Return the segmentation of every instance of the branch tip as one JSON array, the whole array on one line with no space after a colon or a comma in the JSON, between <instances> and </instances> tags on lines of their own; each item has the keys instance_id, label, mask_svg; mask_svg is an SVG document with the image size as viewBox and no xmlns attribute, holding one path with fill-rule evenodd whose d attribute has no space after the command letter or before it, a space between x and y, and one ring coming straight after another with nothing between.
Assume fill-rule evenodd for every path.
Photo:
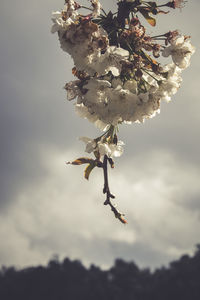
<instances>
[{"instance_id":1,"label":"branch tip","mask_svg":"<svg viewBox=\"0 0 200 300\"><path fill-rule=\"evenodd\" d=\"M116 205L113 205L110 199L115 199L115 197L110 191L108 181L108 174L107 165L108 161L112 169L113 165L114 167L114 163L112 159L107 157L105 154L102 167L103 168L104 180L104 184L103 193L107 196L105 201L104 204L105 205L109 205L115 216L118 219L124 224L128 223L127 222L123 217L124 215L117 210Z\"/></svg>"}]
</instances>

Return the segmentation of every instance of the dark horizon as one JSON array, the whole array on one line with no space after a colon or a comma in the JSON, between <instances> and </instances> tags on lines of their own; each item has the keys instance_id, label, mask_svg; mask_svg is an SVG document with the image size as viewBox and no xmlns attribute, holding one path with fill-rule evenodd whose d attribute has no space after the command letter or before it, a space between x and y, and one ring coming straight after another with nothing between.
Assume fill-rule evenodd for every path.
<instances>
[{"instance_id":1,"label":"dark horizon","mask_svg":"<svg viewBox=\"0 0 200 300\"><path fill-rule=\"evenodd\" d=\"M199 244L194 255L191 257L187 255L182 256L179 260L171 262L168 268L162 267L152 272L147 268L141 269L133 262L127 262L122 259L116 259L114 265L107 270L102 270L98 267L92 264L89 268L85 268L79 259L73 261L66 257L61 263L56 256L50 261L46 267L39 266L35 267L29 267L21 270L17 270L13 267L8 268L2 267L0 273L0 295L1 299L6 300L20 299L21 300L62 300L66 299L75 300L95 300L116 300L124 298L128 300L175 300L179 299L184 300L199 300L200 296L200 244Z\"/></svg>"},{"instance_id":2,"label":"dark horizon","mask_svg":"<svg viewBox=\"0 0 200 300\"><path fill-rule=\"evenodd\" d=\"M191 42L197 49L191 60L191 65L183 74L183 81L180 89L170 103L162 103L160 114L142 124L125 125L120 127L119 139L125 143L123 156L115 160L115 168L110 171L110 189L116 196L116 204L129 223L125 226L115 219L111 211L102 204L106 200L102 194L103 182L101 170L94 170L88 183L83 177L83 167L66 165L66 161L71 161L84 155L85 145L77 139L81 136L98 137L100 132L86 120L79 118L76 114L72 103L68 102L63 88L66 83L74 79L72 74L73 60L60 49L57 36L51 34L51 12L63 8L64 0L19 0L15 1L0 1L0 31L1 35L0 52L0 126L0 157L1 161L0 184L0 265L13 265L22 268L32 265L45 264L54 253L58 254L61 260L66 256L72 259L78 258L88 267L93 261L103 269L109 269L116 258L120 257L128 261L134 260L140 268L147 267L156 268L178 258L185 253L192 255L195 244L199 242L200 230L200 141L199 137L200 119L199 115L200 107L199 94L200 70L199 48L200 43L199 24L200 0L188 1L182 10L174 9L169 14L157 16L156 32L160 33L178 29L184 34L191 35ZM100 0L106 11L116 10L116 0ZM155 31L145 23L150 34ZM79 0L84 4L88 4L88 0Z\"/></svg>"}]
</instances>

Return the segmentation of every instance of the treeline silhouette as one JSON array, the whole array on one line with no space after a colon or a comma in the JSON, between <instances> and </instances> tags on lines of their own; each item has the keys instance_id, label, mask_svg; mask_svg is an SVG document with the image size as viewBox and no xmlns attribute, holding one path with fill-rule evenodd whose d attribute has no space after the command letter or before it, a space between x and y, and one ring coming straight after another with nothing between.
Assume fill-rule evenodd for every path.
<instances>
[{"instance_id":1,"label":"treeline silhouette","mask_svg":"<svg viewBox=\"0 0 200 300\"><path fill-rule=\"evenodd\" d=\"M169 267L163 267L152 272L148 269L141 269L133 262L126 262L120 258L116 260L114 266L107 270L101 270L98 266L91 265L89 269L85 268L80 261L72 261L66 257L61 263L57 258L50 260L47 266L30 267L22 270L17 270L13 267L2 267L0 273L0 300L85 300L184 300L200 300L200 245L198 245L195 254L191 257L187 255L182 256L179 260L170 263Z\"/></svg>"}]
</instances>

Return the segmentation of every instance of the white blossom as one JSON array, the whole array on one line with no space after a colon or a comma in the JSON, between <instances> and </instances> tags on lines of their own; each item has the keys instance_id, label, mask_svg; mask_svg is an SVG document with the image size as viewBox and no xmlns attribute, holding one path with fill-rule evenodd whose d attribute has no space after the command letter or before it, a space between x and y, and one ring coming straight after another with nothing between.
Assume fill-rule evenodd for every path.
<instances>
[{"instance_id":1,"label":"white blossom","mask_svg":"<svg viewBox=\"0 0 200 300\"><path fill-rule=\"evenodd\" d=\"M111 143L109 143L103 140L103 136L99 141L97 138L97 140L86 137L80 137L79 139L82 141L86 144L85 152L92 153L90 152L98 151L101 157L102 156L106 155L109 157L118 157L122 155L123 151L123 147L124 143L122 141L118 141L117 144Z\"/></svg>"},{"instance_id":2,"label":"white blossom","mask_svg":"<svg viewBox=\"0 0 200 300\"><path fill-rule=\"evenodd\" d=\"M98 26L98 25L88 21L87 26L84 23L79 25L73 24L66 29L68 30L63 31L59 31L59 37L61 48L72 56L75 65L78 70L82 70L86 71L89 75L93 76L96 72L102 75L107 73L107 68L108 66L105 59L106 59L108 55L107 51L103 56L101 53L101 49L98 45L98 40L102 40L106 47L108 42L107 39L107 33Z\"/></svg>"},{"instance_id":3,"label":"white blossom","mask_svg":"<svg viewBox=\"0 0 200 300\"><path fill-rule=\"evenodd\" d=\"M63 10L61 12L59 11L53 12L52 15L53 27L52 25L51 32L53 33L61 31L67 30L68 26L73 23L75 19L78 14L75 4L76 3L72 0L68 0L64 6Z\"/></svg>"},{"instance_id":4,"label":"white blossom","mask_svg":"<svg viewBox=\"0 0 200 300\"><path fill-rule=\"evenodd\" d=\"M95 67L96 71L101 75L108 73L110 70L114 76L119 76L121 71L122 66L121 63L123 60L127 60L129 56L129 52L126 50L122 48L114 46L109 46L104 54L99 57L99 60Z\"/></svg>"},{"instance_id":5,"label":"white blossom","mask_svg":"<svg viewBox=\"0 0 200 300\"><path fill-rule=\"evenodd\" d=\"M85 152L86 152L90 153L94 151L97 146L97 144L95 140L93 139L91 139L87 137L80 137L79 140L83 141L86 145L86 147Z\"/></svg>"},{"instance_id":6,"label":"white blossom","mask_svg":"<svg viewBox=\"0 0 200 300\"><path fill-rule=\"evenodd\" d=\"M64 88L66 89L67 93L67 99L70 101L74 99L78 96L81 95L80 89L79 88L77 84L80 81L75 80L77 81L72 81L66 84Z\"/></svg>"},{"instance_id":7,"label":"white blossom","mask_svg":"<svg viewBox=\"0 0 200 300\"><path fill-rule=\"evenodd\" d=\"M85 72L88 75L82 80L72 81L65 86L68 100L72 100L76 98L75 109L80 116L87 119L101 129L104 130L111 125L117 125L121 123L144 122L145 118L150 118L160 111L160 106L161 100L171 101L171 96L178 92L181 82L181 71L189 65L191 56L195 50L187 37L183 36L169 40L170 45L161 52L164 57L172 56L173 63L168 64L161 68L159 64L155 65L158 69L154 72L153 68L149 70L141 72L141 77L130 77L128 72L132 69L128 69L132 62L131 57L133 56L127 50L120 47L109 45L109 35L102 27L91 20L91 16L96 18L100 12L100 2L97 0L91 0L93 8L93 13L75 22L77 14L77 5L73 0L68 0L62 12L54 12L52 32L58 32L61 48L72 56L76 70ZM99 144L99 150L109 152L113 146L103 145ZM92 150L92 144L88 142L88 149ZM139 67L133 65L134 70L140 70Z\"/></svg>"},{"instance_id":8,"label":"white blossom","mask_svg":"<svg viewBox=\"0 0 200 300\"><path fill-rule=\"evenodd\" d=\"M86 119L92 123L94 123L95 126L101 130L104 131L108 128L108 124L99 119L97 114L94 113L92 114L89 112L87 107L82 103L79 103L75 105L75 110L77 114L81 117Z\"/></svg>"},{"instance_id":9,"label":"white blossom","mask_svg":"<svg viewBox=\"0 0 200 300\"><path fill-rule=\"evenodd\" d=\"M122 141L118 141L117 144L109 144L109 147L111 151L111 157L119 157L123 154L124 148L123 150L124 142Z\"/></svg>"},{"instance_id":10,"label":"white blossom","mask_svg":"<svg viewBox=\"0 0 200 300\"><path fill-rule=\"evenodd\" d=\"M169 101L171 100L171 96L175 94L178 90L180 86L182 79L180 75L182 71L182 70L173 63L164 66L163 71L168 73L167 78L163 78L159 86L159 88L152 93L153 95L158 97L163 100Z\"/></svg>"},{"instance_id":11,"label":"white blossom","mask_svg":"<svg viewBox=\"0 0 200 300\"><path fill-rule=\"evenodd\" d=\"M70 18L69 17L73 19L75 19L78 14L76 7L76 5L75 1L71 0L65 0L66 3L65 6L66 9L65 10L67 15L66 18Z\"/></svg>"},{"instance_id":12,"label":"white blossom","mask_svg":"<svg viewBox=\"0 0 200 300\"><path fill-rule=\"evenodd\" d=\"M100 0L91 0L91 1L93 8L93 13L92 14L94 18L95 16L95 18L99 16L100 15L101 5L99 1Z\"/></svg>"},{"instance_id":13,"label":"white blossom","mask_svg":"<svg viewBox=\"0 0 200 300\"><path fill-rule=\"evenodd\" d=\"M59 32L57 31L62 31L66 30L68 26L72 23L72 19L70 17L68 20L64 21L62 17L62 12L57 11L52 13L52 18L53 24L51 30L52 33Z\"/></svg>"},{"instance_id":14,"label":"white blossom","mask_svg":"<svg viewBox=\"0 0 200 300\"><path fill-rule=\"evenodd\" d=\"M137 94L137 89L138 91L137 86L137 81L133 79L132 80L128 80L124 83L123 88L128 90L133 93Z\"/></svg>"},{"instance_id":15,"label":"white blossom","mask_svg":"<svg viewBox=\"0 0 200 300\"><path fill-rule=\"evenodd\" d=\"M188 38L184 36L181 36L176 39L171 41L171 45L167 47L163 50L162 54L164 57L168 57L170 54L172 57L172 59L175 64L180 68L183 69L187 68L190 64L190 60L192 55L195 51L195 47L193 46Z\"/></svg>"},{"instance_id":16,"label":"white blossom","mask_svg":"<svg viewBox=\"0 0 200 300\"><path fill-rule=\"evenodd\" d=\"M89 90L77 99L79 115L98 125L97 120L101 121L101 126L105 127L105 124L110 125L116 125L123 122L143 122L145 118L149 118L155 115L156 112L159 112L160 106L160 100L174 93L174 89L179 87L178 83L175 80L175 75L169 80L165 80L163 84L155 86L149 89L149 92L137 94L133 93L129 90L124 88L122 81L118 78L114 78L111 83L109 81L96 79L90 79L83 88ZM135 86L134 82L132 86Z\"/></svg>"}]
</instances>

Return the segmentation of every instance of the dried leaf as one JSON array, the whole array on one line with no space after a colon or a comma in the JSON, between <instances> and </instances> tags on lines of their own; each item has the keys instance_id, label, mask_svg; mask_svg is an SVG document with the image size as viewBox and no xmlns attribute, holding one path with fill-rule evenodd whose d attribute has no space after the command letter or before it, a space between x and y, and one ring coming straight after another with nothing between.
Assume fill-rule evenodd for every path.
<instances>
[{"instance_id":1,"label":"dried leaf","mask_svg":"<svg viewBox=\"0 0 200 300\"><path fill-rule=\"evenodd\" d=\"M84 176L88 181L89 179L89 178L91 171L96 167L96 163L95 165L94 161L90 163L86 168L84 172Z\"/></svg>"},{"instance_id":2,"label":"dried leaf","mask_svg":"<svg viewBox=\"0 0 200 300\"><path fill-rule=\"evenodd\" d=\"M155 25L156 27L156 20L150 16L149 15L145 17L145 18L150 25L154 27Z\"/></svg>"},{"instance_id":3,"label":"dried leaf","mask_svg":"<svg viewBox=\"0 0 200 300\"><path fill-rule=\"evenodd\" d=\"M83 157L79 158L69 164L78 165L80 165L88 163L90 164L90 163L94 162L94 160L89 158L88 158Z\"/></svg>"},{"instance_id":4,"label":"dried leaf","mask_svg":"<svg viewBox=\"0 0 200 300\"><path fill-rule=\"evenodd\" d=\"M143 9L138 10L140 11L140 12L151 26L154 26L152 27L156 26L156 20L152 17L149 15L149 11L147 11L147 10L143 8Z\"/></svg>"},{"instance_id":5,"label":"dried leaf","mask_svg":"<svg viewBox=\"0 0 200 300\"><path fill-rule=\"evenodd\" d=\"M72 73L75 77L77 73L77 71L76 67L73 67L72 69Z\"/></svg>"}]
</instances>

